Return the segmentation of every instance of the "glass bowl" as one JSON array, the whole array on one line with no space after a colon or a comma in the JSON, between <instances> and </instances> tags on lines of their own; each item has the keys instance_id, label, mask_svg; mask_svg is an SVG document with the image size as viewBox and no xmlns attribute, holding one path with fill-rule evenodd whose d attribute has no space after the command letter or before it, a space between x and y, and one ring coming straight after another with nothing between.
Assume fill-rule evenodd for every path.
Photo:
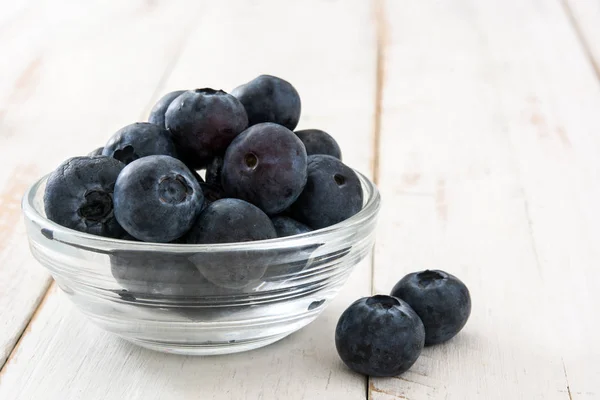
<instances>
[{"instance_id":1,"label":"glass bowl","mask_svg":"<svg viewBox=\"0 0 600 400\"><path fill-rule=\"evenodd\" d=\"M113 239L86 234L60 226L44 217L43 195L47 177L40 179L25 194L22 205L31 252L37 260L49 270L59 287L90 320L100 327L140 346L164 352L195 355L225 354L258 348L274 342L307 325L319 315L344 285L354 266L368 254L373 247L375 226L381 199L376 187L369 179L357 172L364 190L364 204L361 211L349 219L330 227L292 237L241 243L197 245L148 243Z\"/></svg>"}]
</instances>

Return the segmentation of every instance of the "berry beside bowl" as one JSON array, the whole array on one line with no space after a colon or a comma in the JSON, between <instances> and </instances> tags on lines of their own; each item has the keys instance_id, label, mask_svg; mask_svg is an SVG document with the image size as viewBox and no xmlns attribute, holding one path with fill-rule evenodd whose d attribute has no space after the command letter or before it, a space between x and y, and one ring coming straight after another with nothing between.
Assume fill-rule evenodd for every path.
<instances>
[{"instance_id":1,"label":"berry beside bowl","mask_svg":"<svg viewBox=\"0 0 600 400\"><path fill-rule=\"evenodd\" d=\"M207 244L153 243L99 236L64 227L48 219L44 210L44 193L48 177L38 180L25 194L22 205L31 252L38 261L49 270L59 287L92 322L106 330L140 346L164 352L194 355L224 354L255 349L272 343L304 327L316 318L341 289L356 264L367 256L372 247L380 199L377 189L369 179L357 172L363 192L362 209L351 217L328 227L296 235L248 242Z\"/></svg>"}]
</instances>

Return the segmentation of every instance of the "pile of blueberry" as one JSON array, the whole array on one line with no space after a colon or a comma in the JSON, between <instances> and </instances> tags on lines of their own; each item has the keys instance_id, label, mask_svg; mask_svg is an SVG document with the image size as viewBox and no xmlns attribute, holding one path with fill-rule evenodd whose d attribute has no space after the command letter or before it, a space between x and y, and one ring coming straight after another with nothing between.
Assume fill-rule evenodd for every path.
<instances>
[{"instance_id":1,"label":"pile of blueberry","mask_svg":"<svg viewBox=\"0 0 600 400\"><path fill-rule=\"evenodd\" d=\"M44 195L46 217L58 224L79 231L112 238L148 242L191 244L209 244L254 241L300 234L334 225L359 212L363 204L363 193L358 175L342 162L340 147L328 133L315 129L294 131L299 121L301 106L299 95L291 84L274 76L262 75L236 88L229 94L221 90L201 89L171 92L162 97L153 108L147 122L134 123L117 131L104 146L87 155L68 159L49 175ZM470 292L459 279L442 271L425 271L407 275L394 288L390 296L379 295L357 300L341 316L336 329L335 342L340 357L354 371L373 376L395 376L409 369L419 356L424 346L445 342L461 331L471 313ZM266 281L276 278L276 273L257 268L246 268L214 254L193 264L185 255L133 252L111 253L112 275L127 288L127 298L136 301L132 294L192 296L206 279L220 288L238 290L261 277ZM305 265L284 265L285 272L301 270ZM238 265L243 267L223 272L222 265Z\"/></svg>"},{"instance_id":2,"label":"pile of blueberry","mask_svg":"<svg viewBox=\"0 0 600 400\"><path fill-rule=\"evenodd\" d=\"M207 244L260 240L299 234L338 223L359 212L363 204L363 193L359 179L355 172L341 161L341 151L335 140L326 132L314 129L293 131L298 124L301 108L300 98L294 87L285 80L270 75L262 75L236 88L229 94L221 90L203 89L171 92L162 97L153 108L147 122L134 123L117 131L104 146L83 157L74 157L64 162L49 176L44 196L45 213L49 219L63 226L83 232L112 238L162 243Z\"/></svg>"},{"instance_id":3,"label":"pile of blueberry","mask_svg":"<svg viewBox=\"0 0 600 400\"><path fill-rule=\"evenodd\" d=\"M361 298L349 306L340 317L335 332L335 342L338 353L345 364L354 371L371 376L396 376L408 370L416 361L424 347L445 342L452 338L465 326L471 311L471 300L469 291L463 282L451 274L438 270L426 270L420 272L408 274L396 284L389 295L379 295Z\"/></svg>"}]
</instances>

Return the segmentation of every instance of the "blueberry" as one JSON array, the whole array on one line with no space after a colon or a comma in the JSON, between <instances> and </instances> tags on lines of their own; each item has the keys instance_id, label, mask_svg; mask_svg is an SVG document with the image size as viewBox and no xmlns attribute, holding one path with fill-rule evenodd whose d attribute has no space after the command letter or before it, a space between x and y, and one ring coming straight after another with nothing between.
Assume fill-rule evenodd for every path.
<instances>
[{"instance_id":1,"label":"blueberry","mask_svg":"<svg viewBox=\"0 0 600 400\"><path fill-rule=\"evenodd\" d=\"M186 91L184 90L179 90L177 91L169 92L160 99L154 106L149 115L148 122L155 124L165 129L165 114L170 104L178 97Z\"/></svg>"},{"instance_id":2,"label":"blueberry","mask_svg":"<svg viewBox=\"0 0 600 400\"><path fill-rule=\"evenodd\" d=\"M126 231L137 239L152 242L170 242L182 236L192 225L201 210L203 201L203 194L196 179L182 162L172 157L161 155L155 155L142 158L132 162L123 169L116 182L114 196L116 218Z\"/></svg>"},{"instance_id":3,"label":"blueberry","mask_svg":"<svg viewBox=\"0 0 600 400\"><path fill-rule=\"evenodd\" d=\"M204 195L204 199L205 207L212 203L218 200L225 198L224 190L219 186L212 185L207 183L200 183L200 186Z\"/></svg>"},{"instance_id":4,"label":"blueberry","mask_svg":"<svg viewBox=\"0 0 600 400\"><path fill-rule=\"evenodd\" d=\"M278 282L287 280L298 276L298 274L305 270L310 263L311 260L309 259L311 251L318 246L306 246L302 249L298 250L280 250L276 252L273 252L269 258L269 264L265 272L261 278L266 282Z\"/></svg>"},{"instance_id":5,"label":"blueberry","mask_svg":"<svg viewBox=\"0 0 600 400\"><path fill-rule=\"evenodd\" d=\"M301 103L299 95L295 88L288 82L278 77L267 75L261 75L251 81L236 88L230 93L240 100L246 110L248 116L249 126L265 122L273 122L284 126L291 130L295 129L299 121L301 109Z\"/></svg>"},{"instance_id":6,"label":"blueberry","mask_svg":"<svg viewBox=\"0 0 600 400\"><path fill-rule=\"evenodd\" d=\"M207 282L192 262L184 255L169 253L138 251L124 251L110 255L111 271L114 278L136 298L159 295L164 296L199 296Z\"/></svg>"},{"instance_id":7,"label":"blueberry","mask_svg":"<svg viewBox=\"0 0 600 400\"><path fill-rule=\"evenodd\" d=\"M225 155L222 173L222 182L225 192L228 196L242 199L254 204L270 215L277 214L289 207L301 193L306 182L307 175L307 158L304 146L298 137L285 127L272 123L262 123L248 128L231 143Z\"/></svg>"},{"instance_id":8,"label":"blueberry","mask_svg":"<svg viewBox=\"0 0 600 400\"><path fill-rule=\"evenodd\" d=\"M340 317L335 332L335 342L338 353L342 360L350 369L365 375L384 377L398 375L408 370L418 358L424 346L425 333L423 324L417 315L408 304L394 297L381 295L359 299L347 308Z\"/></svg>"},{"instance_id":9,"label":"blueberry","mask_svg":"<svg viewBox=\"0 0 600 400\"><path fill-rule=\"evenodd\" d=\"M234 97L222 91L205 88L185 92L175 99L169 106L165 115L165 126L171 133L180 157L190 168L199 169L204 167L216 156L223 155L227 147L235 137L247 127L248 123L247 115L241 103Z\"/></svg>"},{"instance_id":10,"label":"blueberry","mask_svg":"<svg viewBox=\"0 0 600 400\"><path fill-rule=\"evenodd\" d=\"M276 216L271 219L277 233L277 237L283 237L296 235L309 232L312 230L309 227L289 217L285 216Z\"/></svg>"},{"instance_id":11,"label":"blueberry","mask_svg":"<svg viewBox=\"0 0 600 400\"><path fill-rule=\"evenodd\" d=\"M307 245L300 248L286 249L277 250L276 256L273 261L269 266L263 278L266 281L277 281L286 280L304 270L308 264L312 262L312 254L320 245ZM286 237L309 232L312 230L305 225L286 216L281 215L270 218L275 228L278 237Z\"/></svg>"},{"instance_id":12,"label":"blueberry","mask_svg":"<svg viewBox=\"0 0 600 400\"><path fill-rule=\"evenodd\" d=\"M277 234L271 221L267 215L254 205L239 199L225 198L213 202L201 213L186 236L187 243L194 244L208 244L238 242L242 242L275 238Z\"/></svg>"},{"instance_id":13,"label":"blueberry","mask_svg":"<svg viewBox=\"0 0 600 400\"><path fill-rule=\"evenodd\" d=\"M212 185L218 186L222 186L222 181L221 177L222 175L223 161L223 157L215 157L206 168L206 182Z\"/></svg>"},{"instance_id":14,"label":"blueberry","mask_svg":"<svg viewBox=\"0 0 600 400\"><path fill-rule=\"evenodd\" d=\"M135 123L126 126L119 130L112 136L104 147L102 155L112 157L126 164L128 164L140 158L152 155L164 155L176 157L175 147L168 131L154 124L148 123Z\"/></svg>"},{"instance_id":15,"label":"blueberry","mask_svg":"<svg viewBox=\"0 0 600 400\"><path fill-rule=\"evenodd\" d=\"M189 259L192 254L139 251L118 251L110 255L111 272L116 281L125 289L116 291L122 300L129 303L135 302L135 308L148 307L148 311L160 315L166 312L173 312L191 319L202 321L211 320L219 320L225 317L236 308L205 307L207 303L214 296L232 295L239 291L221 288L209 282ZM176 302L163 302L160 308L156 308L156 301L160 299L176 297Z\"/></svg>"},{"instance_id":16,"label":"blueberry","mask_svg":"<svg viewBox=\"0 0 600 400\"><path fill-rule=\"evenodd\" d=\"M296 134L304 144L306 148L307 154L309 156L318 154L329 155L338 159L342 160L340 147L333 137L324 131L316 129L309 129L305 130L300 130L295 132Z\"/></svg>"},{"instance_id":17,"label":"blueberry","mask_svg":"<svg viewBox=\"0 0 600 400\"><path fill-rule=\"evenodd\" d=\"M113 193L118 175L126 166L113 158L98 156L96 157L75 157L66 161L49 175L44 195L44 206L47 217L58 224L78 231L107 237L120 238L126 233L114 217Z\"/></svg>"},{"instance_id":18,"label":"blueberry","mask_svg":"<svg viewBox=\"0 0 600 400\"><path fill-rule=\"evenodd\" d=\"M211 203L200 215L186 236L186 242L190 244L209 244L251 241L276 238L276 231L267 215L255 206L242 200L226 198ZM236 251L230 250L228 251L215 251L198 254L192 258L197 267L208 280L221 287L238 289L243 288L256 281L263 276L271 258L269 251L252 250Z\"/></svg>"},{"instance_id":19,"label":"blueberry","mask_svg":"<svg viewBox=\"0 0 600 400\"><path fill-rule=\"evenodd\" d=\"M103 151L104 147L99 147L87 154L89 155L86 156L90 157L101 156Z\"/></svg>"},{"instance_id":20,"label":"blueberry","mask_svg":"<svg viewBox=\"0 0 600 400\"><path fill-rule=\"evenodd\" d=\"M289 210L292 217L314 229L320 229L341 222L357 213L361 210L363 202L363 193L359 178L353 170L334 157L326 155L314 155L308 157L308 178L305 188L296 201Z\"/></svg>"},{"instance_id":21,"label":"blueberry","mask_svg":"<svg viewBox=\"0 0 600 400\"><path fill-rule=\"evenodd\" d=\"M395 285L392 291L392 296L400 298L410 305L420 317L424 324L426 333L425 344L430 345L442 343L454 337L465 325L470 315L471 309L471 302L469 290L462 281L452 275L440 270L428 270L420 272L408 274Z\"/></svg>"}]
</instances>

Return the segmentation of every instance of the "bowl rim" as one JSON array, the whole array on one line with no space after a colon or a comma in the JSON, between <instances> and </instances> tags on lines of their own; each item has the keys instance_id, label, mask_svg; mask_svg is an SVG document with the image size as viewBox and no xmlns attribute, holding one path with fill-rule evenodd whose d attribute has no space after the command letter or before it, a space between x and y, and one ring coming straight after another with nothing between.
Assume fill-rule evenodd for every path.
<instances>
[{"instance_id":1,"label":"bowl rim","mask_svg":"<svg viewBox=\"0 0 600 400\"><path fill-rule=\"evenodd\" d=\"M192 244L140 242L104 237L78 231L58 224L50 220L39 212L34 205L34 199L41 185L46 181L50 174L45 175L33 183L26 191L22 199L22 211L25 217L38 226L41 231L45 229L52 232L52 239L71 246L91 249L137 251L154 251L180 253L199 253L231 251L258 250L270 250L300 247L319 242L326 243L339 234L348 233L353 233L365 223L375 218L380 208L381 198L378 188L368 177L353 169L359 178L366 201L360 211L351 217L339 223L324 228L293 236L246 242L237 242L214 244Z\"/></svg>"}]
</instances>

